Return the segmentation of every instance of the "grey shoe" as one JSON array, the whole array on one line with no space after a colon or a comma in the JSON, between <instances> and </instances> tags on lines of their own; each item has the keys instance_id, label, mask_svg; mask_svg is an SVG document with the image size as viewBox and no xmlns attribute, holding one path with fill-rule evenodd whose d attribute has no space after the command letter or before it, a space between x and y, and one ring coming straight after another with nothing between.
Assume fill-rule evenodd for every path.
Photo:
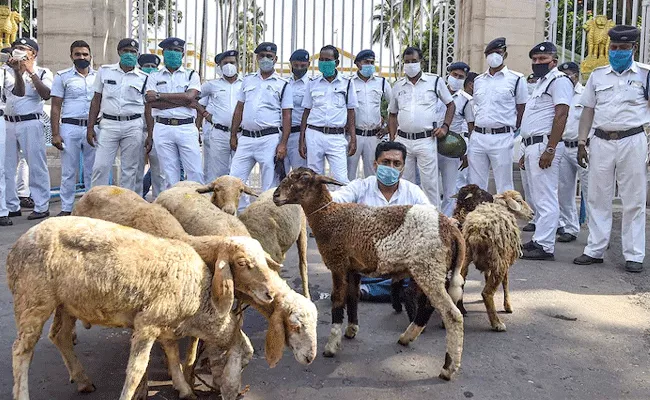
<instances>
[{"instance_id":1,"label":"grey shoe","mask_svg":"<svg viewBox=\"0 0 650 400\"><path fill-rule=\"evenodd\" d=\"M70 216L71 214L71 212L67 211L62 211L57 214L57 217Z\"/></svg>"},{"instance_id":2,"label":"grey shoe","mask_svg":"<svg viewBox=\"0 0 650 400\"><path fill-rule=\"evenodd\" d=\"M528 242L523 244L522 246L522 250L523 249L531 250L536 248L536 243L532 240Z\"/></svg>"},{"instance_id":3,"label":"grey shoe","mask_svg":"<svg viewBox=\"0 0 650 400\"><path fill-rule=\"evenodd\" d=\"M579 265L585 265L598 264L603 263L603 259L601 258L594 258L584 254L581 255L573 260L573 263Z\"/></svg>"},{"instance_id":4,"label":"grey shoe","mask_svg":"<svg viewBox=\"0 0 650 400\"><path fill-rule=\"evenodd\" d=\"M534 241L530 248L524 248L523 253L521 257L522 259L535 260L547 260L551 261L554 260L554 254L544 251L543 247Z\"/></svg>"},{"instance_id":5,"label":"grey shoe","mask_svg":"<svg viewBox=\"0 0 650 400\"><path fill-rule=\"evenodd\" d=\"M644 267L643 268L643 263L636 262L632 261L626 261L625 268L626 272L638 273L642 272Z\"/></svg>"},{"instance_id":6,"label":"grey shoe","mask_svg":"<svg viewBox=\"0 0 650 400\"><path fill-rule=\"evenodd\" d=\"M0 217L0 226L9 226L13 225L13 223L9 217L7 216L4 216Z\"/></svg>"},{"instance_id":7,"label":"grey shoe","mask_svg":"<svg viewBox=\"0 0 650 400\"><path fill-rule=\"evenodd\" d=\"M18 217L22 216L22 214L21 210L17 210L19 211L10 211L8 215L10 217Z\"/></svg>"},{"instance_id":8,"label":"grey shoe","mask_svg":"<svg viewBox=\"0 0 650 400\"><path fill-rule=\"evenodd\" d=\"M561 235L565 233L565 231L564 227L558 227L556 231L556 235Z\"/></svg>"},{"instance_id":9,"label":"grey shoe","mask_svg":"<svg viewBox=\"0 0 650 400\"><path fill-rule=\"evenodd\" d=\"M522 230L525 232L534 232L536 228L535 224L529 223L525 226L524 226Z\"/></svg>"},{"instance_id":10,"label":"grey shoe","mask_svg":"<svg viewBox=\"0 0 650 400\"><path fill-rule=\"evenodd\" d=\"M41 212L37 212L33 211L27 218L29 220L33 220L42 219L50 216L50 215L49 211Z\"/></svg>"},{"instance_id":11,"label":"grey shoe","mask_svg":"<svg viewBox=\"0 0 650 400\"><path fill-rule=\"evenodd\" d=\"M558 236L557 239L558 242L566 243L571 242L576 240L578 238L574 235L569 233L564 232Z\"/></svg>"}]
</instances>

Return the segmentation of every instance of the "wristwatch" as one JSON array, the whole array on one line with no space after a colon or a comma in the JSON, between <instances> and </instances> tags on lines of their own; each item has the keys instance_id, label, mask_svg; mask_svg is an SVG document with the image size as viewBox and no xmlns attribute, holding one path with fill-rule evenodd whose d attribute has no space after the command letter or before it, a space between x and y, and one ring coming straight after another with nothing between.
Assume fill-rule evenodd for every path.
<instances>
[{"instance_id":1,"label":"wristwatch","mask_svg":"<svg viewBox=\"0 0 650 400\"><path fill-rule=\"evenodd\" d=\"M156 100L160 100L161 96L159 92L156 92L155 99Z\"/></svg>"},{"instance_id":2,"label":"wristwatch","mask_svg":"<svg viewBox=\"0 0 650 400\"><path fill-rule=\"evenodd\" d=\"M553 154L555 153L555 148L551 147L546 147L546 149L544 150L546 153Z\"/></svg>"}]
</instances>

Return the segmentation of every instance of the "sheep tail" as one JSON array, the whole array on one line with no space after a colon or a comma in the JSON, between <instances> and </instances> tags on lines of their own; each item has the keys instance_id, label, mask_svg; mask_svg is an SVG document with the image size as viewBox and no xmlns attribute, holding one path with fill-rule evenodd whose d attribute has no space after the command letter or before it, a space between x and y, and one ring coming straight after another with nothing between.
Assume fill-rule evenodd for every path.
<instances>
[{"instance_id":1,"label":"sheep tail","mask_svg":"<svg viewBox=\"0 0 650 400\"><path fill-rule=\"evenodd\" d=\"M466 253L465 239L458 228L454 227L452 230L453 238L454 242L452 260L451 278L449 284L448 292L455 304L462 299L464 280L462 273L462 268L465 261Z\"/></svg>"}]
</instances>

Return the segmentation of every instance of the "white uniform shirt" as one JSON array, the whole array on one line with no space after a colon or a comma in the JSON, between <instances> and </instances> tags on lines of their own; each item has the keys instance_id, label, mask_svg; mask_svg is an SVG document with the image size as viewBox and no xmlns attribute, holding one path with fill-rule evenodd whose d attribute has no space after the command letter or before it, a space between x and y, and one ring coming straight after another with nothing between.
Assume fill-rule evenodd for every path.
<instances>
[{"instance_id":1,"label":"white uniform shirt","mask_svg":"<svg viewBox=\"0 0 650 400\"><path fill-rule=\"evenodd\" d=\"M146 88L147 74L138 68L125 72L120 68L119 64L111 64L107 65L103 65L99 70L95 79L94 92L102 94L102 98L100 110L102 114L106 114L114 116L128 116L144 113L144 95Z\"/></svg>"},{"instance_id":2,"label":"white uniform shirt","mask_svg":"<svg viewBox=\"0 0 650 400\"><path fill-rule=\"evenodd\" d=\"M172 73L165 67L157 71L150 72L146 87L146 91L152 91L160 93L184 93L189 90L193 89L200 92L201 88L200 79L196 72L182 66ZM183 119L196 117L196 109L188 107L178 107L164 110L153 108L151 113L154 117Z\"/></svg>"},{"instance_id":3,"label":"white uniform shirt","mask_svg":"<svg viewBox=\"0 0 650 400\"><path fill-rule=\"evenodd\" d=\"M476 107L475 112L475 123L477 127L486 128L495 128L508 127L515 128L517 121L517 114L516 105L526 104L528 97L528 92L526 79L522 74L509 70L506 66L494 75L490 75L489 70L475 78L473 96Z\"/></svg>"},{"instance_id":4,"label":"white uniform shirt","mask_svg":"<svg viewBox=\"0 0 650 400\"><path fill-rule=\"evenodd\" d=\"M390 102L391 92L390 84L385 78L373 75L366 81L360 78L357 73L351 78L355 87L358 106L355 110L355 124L357 129L375 129L381 127L381 102L383 96Z\"/></svg>"},{"instance_id":5,"label":"white uniform shirt","mask_svg":"<svg viewBox=\"0 0 650 400\"><path fill-rule=\"evenodd\" d=\"M562 140L567 141L577 141L579 134L578 130L579 128L579 121L584 107L581 103L581 97L585 87L579 82L574 86L574 93L570 107L565 129Z\"/></svg>"},{"instance_id":6,"label":"white uniform shirt","mask_svg":"<svg viewBox=\"0 0 650 400\"><path fill-rule=\"evenodd\" d=\"M88 119L90 104L94 95L94 84L97 74L93 69L90 69L88 75L84 76L77 71L75 67L71 67L63 70L58 71L54 78L51 92L51 96L62 98L63 100L61 111L61 118L65 118Z\"/></svg>"},{"instance_id":7,"label":"white uniform shirt","mask_svg":"<svg viewBox=\"0 0 650 400\"><path fill-rule=\"evenodd\" d=\"M289 80L290 84L293 90L293 99L292 122L292 127L299 126L301 125L302 118L304 110L302 104L310 79L306 73L301 79L295 80L293 74Z\"/></svg>"},{"instance_id":8,"label":"white uniform shirt","mask_svg":"<svg viewBox=\"0 0 650 400\"><path fill-rule=\"evenodd\" d=\"M415 85L406 77L401 79L396 82L393 88L389 108L389 112L393 114L397 114L399 130L409 133L415 133L432 130L435 122L436 124L441 120L440 116L442 108L446 111L445 107L441 108L438 104L438 98L446 105L453 101L453 99L443 79L433 74L422 73Z\"/></svg>"},{"instance_id":9,"label":"white uniform shirt","mask_svg":"<svg viewBox=\"0 0 650 400\"><path fill-rule=\"evenodd\" d=\"M12 116L32 114L42 114L45 101L40 96L36 90L31 78L30 79L26 71L23 75L23 79L25 82L25 95L22 97L15 96L11 91L6 92L7 103L6 114ZM53 73L48 69L35 66L34 71L39 77L44 85L51 89L53 81Z\"/></svg>"},{"instance_id":10,"label":"white uniform shirt","mask_svg":"<svg viewBox=\"0 0 650 400\"><path fill-rule=\"evenodd\" d=\"M633 62L630 68L619 74L609 66L601 67L594 70L587 81L581 100L583 106L595 109L594 119L592 128L599 129L607 132L627 130L650 123L650 102L644 98L644 89L647 83L647 78L650 71L650 65Z\"/></svg>"},{"instance_id":11,"label":"white uniform shirt","mask_svg":"<svg viewBox=\"0 0 650 400\"><path fill-rule=\"evenodd\" d=\"M452 95L456 107L453 119L450 127L450 131L461 134L468 132L468 123L476 121L475 120L473 100L472 96L461 89Z\"/></svg>"},{"instance_id":12,"label":"white uniform shirt","mask_svg":"<svg viewBox=\"0 0 650 400\"><path fill-rule=\"evenodd\" d=\"M243 115L241 125L243 129L247 130L256 131L271 128L281 128L282 124L282 109L292 109L293 105L293 88L287 81L274 72L270 77L263 79L259 71L255 73L247 75L243 80L241 89L238 95L238 101L244 103Z\"/></svg>"},{"instance_id":13,"label":"white uniform shirt","mask_svg":"<svg viewBox=\"0 0 650 400\"><path fill-rule=\"evenodd\" d=\"M334 202L341 203L357 203L372 206L407 205L430 204L427 196L420 187L404 179L399 180L398 188L389 201L384 196L379 189L376 176L370 176L364 179L357 179L331 193Z\"/></svg>"},{"instance_id":14,"label":"white uniform shirt","mask_svg":"<svg viewBox=\"0 0 650 400\"><path fill-rule=\"evenodd\" d=\"M572 81L562 72L561 73L556 67L538 81L532 94L529 99L522 119L521 132L522 138L528 138L534 136L539 136L550 135L555 115L555 106L560 105L570 105L572 101L574 90Z\"/></svg>"},{"instance_id":15,"label":"white uniform shirt","mask_svg":"<svg viewBox=\"0 0 650 400\"><path fill-rule=\"evenodd\" d=\"M13 90L15 83L15 77L14 72L12 68L5 64L0 70L1 77L0 78L0 110L4 111L6 106L6 102L5 97Z\"/></svg>"},{"instance_id":16,"label":"white uniform shirt","mask_svg":"<svg viewBox=\"0 0 650 400\"><path fill-rule=\"evenodd\" d=\"M358 108L358 101L354 82L342 75L340 71L337 71L336 77L330 82L322 76L317 77L310 81L303 100L302 106L306 109L311 109L310 113L308 117L307 123L314 126L323 127L332 127L336 128L345 127L347 120L347 110Z\"/></svg>"},{"instance_id":17,"label":"white uniform shirt","mask_svg":"<svg viewBox=\"0 0 650 400\"><path fill-rule=\"evenodd\" d=\"M200 88L201 96L199 103L206 107L207 112L211 114L213 123L223 125L227 127L231 126L232 119L237 102L237 97L241 89L242 83L242 78L238 76L236 80L232 83L229 82L223 77L205 82Z\"/></svg>"}]
</instances>

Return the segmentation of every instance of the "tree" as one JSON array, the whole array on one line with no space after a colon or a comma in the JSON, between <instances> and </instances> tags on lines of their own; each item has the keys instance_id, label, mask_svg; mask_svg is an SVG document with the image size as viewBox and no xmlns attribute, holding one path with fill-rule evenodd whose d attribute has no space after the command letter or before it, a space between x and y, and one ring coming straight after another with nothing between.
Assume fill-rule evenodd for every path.
<instances>
[{"instance_id":1,"label":"tree","mask_svg":"<svg viewBox=\"0 0 650 400\"><path fill-rule=\"evenodd\" d=\"M254 65L253 52L258 43L259 39L263 37L266 30L267 26L264 20L264 13L261 7L254 8L252 4L248 7L248 0L244 0L244 11L238 13L238 20L236 30L231 35L230 42L236 42L236 47L240 54L240 58L242 61L242 68Z\"/></svg>"},{"instance_id":2,"label":"tree","mask_svg":"<svg viewBox=\"0 0 650 400\"><path fill-rule=\"evenodd\" d=\"M22 0L22 6L18 0L12 0L11 5L11 11L17 11L20 13L24 20L20 25L17 37L29 37L30 17L30 1L26 0ZM32 24L32 36L37 39L37 23L36 25L37 9L35 2L32 12L33 19ZM19 10L20 5L23 7Z\"/></svg>"}]
</instances>

